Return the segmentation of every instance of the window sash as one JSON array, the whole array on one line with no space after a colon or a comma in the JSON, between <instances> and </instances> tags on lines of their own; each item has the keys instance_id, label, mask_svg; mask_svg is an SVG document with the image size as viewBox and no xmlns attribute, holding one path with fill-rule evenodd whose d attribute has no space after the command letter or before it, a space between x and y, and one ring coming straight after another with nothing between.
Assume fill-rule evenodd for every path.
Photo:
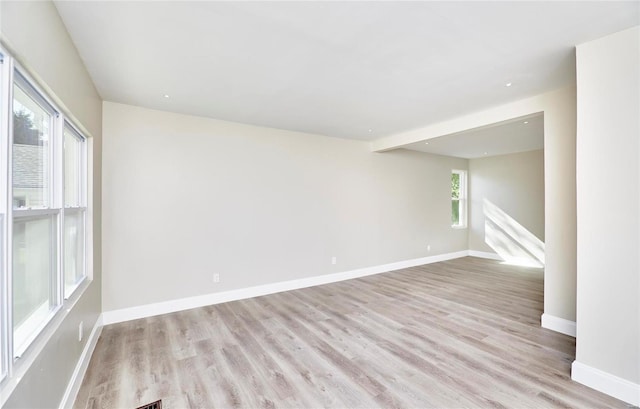
<instances>
[{"instance_id":1,"label":"window sash","mask_svg":"<svg viewBox=\"0 0 640 409\"><path fill-rule=\"evenodd\" d=\"M46 132L46 142L38 145L32 145L28 143L17 143L16 136L17 127L15 105L12 110L13 131L11 137L11 144L10 149L12 157L12 194L13 207L17 209L26 208L48 208L53 207L54 175L55 162L54 149L55 118L52 113L44 109L38 104L36 96L24 90L19 84L15 83L15 87L19 88L23 96L20 103L25 105L25 109L30 110L38 117L39 112L46 116L47 127ZM19 189L24 191L26 203L22 204L15 203ZM17 184L17 171L25 174L22 187ZM43 204L34 204L29 202L29 197L41 199ZM18 98L15 94L11 104L17 103ZM26 105L31 105L36 103L36 107L27 107ZM38 159L34 164L30 159ZM39 185L38 178L43 184ZM29 192L34 192L34 195Z\"/></svg>"},{"instance_id":2,"label":"window sash","mask_svg":"<svg viewBox=\"0 0 640 409\"><path fill-rule=\"evenodd\" d=\"M63 202L65 208L79 208L86 207L87 203L88 178L87 175L87 142L85 137L74 127L68 122L68 121L64 120L63 139L63 189L64 193ZM67 181L65 172L67 168L66 132L76 139L75 140L78 145L78 156L75 168L78 177L77 184L78 184L76 194L78 199L77 203L69 205L67 203L66 181Z\"/></svg>"},{"instance_id":3,"label":"window sash","mask_svg":"<svg viewBox=\"0 0 640 409\"><path fill-rule=\"evenodd\" d=\"M61 298L59 294L59 263L60 235L59 210L33 210L25 211L19 215L14 214L13 227L17 223L46 220L50 220L49 243L49 269L48 276L49 284L47 300L40 305L18 328L12 322L14 358L21 357L52 319L61 306ZM16 305L15 300L15 293L13 293L11 306L12 316ZM13 259L11 269L12 281L14 280L15 262ZM15 239L15 233L12 233L11 241ZM10 291L14 291L13 285Z\"/></svg>"},{"instance_id":4,"label":"window sash","mask_svg":"<svg viewBox=\"0 0 640 409\"><path fill-rule=\"evenodd\" d=\"M68 300L82 284L86 281L88 276L87 251L87 215L86 208L82 207L70 207L64 209L64 213L62 227L63 242L62 245L62 278L64 290L64 300ZM71 246L77 243L67 243L66 238L67 219L80 214L81 231L82 237L80 254L75 257L82 257L81 269L82 267L82 276L71 286L67 286L67 273L68 271L66 263L67 251L67 245Z\"/></svg>"}]
</instances>

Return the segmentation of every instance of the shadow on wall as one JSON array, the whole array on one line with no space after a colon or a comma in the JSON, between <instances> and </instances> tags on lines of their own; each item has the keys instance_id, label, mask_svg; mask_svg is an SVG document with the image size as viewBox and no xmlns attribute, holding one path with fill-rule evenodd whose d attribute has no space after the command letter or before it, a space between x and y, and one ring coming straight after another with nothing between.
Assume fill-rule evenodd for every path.
<instances>
[{"instance_id":1,"label":"shadow on wall","mask_svg":"<svg viewBox=\"0 0 640 409\"><path fill-rule=\"evenodd\" d=\"M544 267L545 263L545 247L544 243L528 230L514 219L493 203L485 198L483 202L483 210L485 218L485 241L506 263L510 264L533 267Z\"/></svg>"}]
</instances>

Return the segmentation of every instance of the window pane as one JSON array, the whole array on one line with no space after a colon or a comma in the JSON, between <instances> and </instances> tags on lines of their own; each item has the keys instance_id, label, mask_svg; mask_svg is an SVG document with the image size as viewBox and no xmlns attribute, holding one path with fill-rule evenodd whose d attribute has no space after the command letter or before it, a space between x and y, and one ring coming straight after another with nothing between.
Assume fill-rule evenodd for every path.
<instances>
[{"instance_id":1,"label":"window pane","mask_svg":"<svg viewBox=\"0 0 640 409\"><path fill-rule=\"evenodd\" d=\"M451 214L452 226L459 228L466 228L467 218L467 209L466 205L467 193L466 176L467 172L462 170L453 170L451 176L451 203L452 209Z\"/></svg>"},{"instance_id":2,"label":"window pane","mask_svg":"<svg viewBox=\"0 0 640 409\"><path fill-rule=\"evenodd\" d=\"M461 201L452 199L452 225L456 226L460 224L460 202Z\"/></svg>"},{"instance_id":3,"label":"window pane","mask_svg":"<svg viewBox=\"0 0 640 409\"><path fill-rule=\"evenodd\" d=\"M82 280L85 275L84 238L84 219L85 211L79 212L66 212L64 220L64 264L65 286L65 297L68 297Z\"/></svg>"},{"instance_id":4,"label":"window pane","mask_svg":"<svg viewBox=\"0 0 640 409\"><path fill-rule=\"evenodd\" d=\"M50 149L51 115L46 111L32 98L18 86L14 86L13 123L13 208L38 207L49 207L49 188L50 172L49 167Z\"/></svg>"},{"instance_id":5,"label":"window pane","mask_svg":"<svg viewBox=\"0 0 640 409\"><path fill-rule=\"evenodd\" d=\"M65 167L64 171L65 205L67 207L77 207L83 205L81 198L81 187L82 155L83 143L82 139L77 136L69 129L65 127L64 136L64 159Z\"/></svg>"},{"instance_id":6,"label":"window pane","mask_svg":"<svg viewBox=\"0 0 640 409\"><path fill-rule=\"evenodd\" d=\"M460 197L460 174L456 173L452 173L451 180L452 199L459 199Z\"/></svg>"},{"instance_id":7,"label":"window pane","mask_svg":"<svg viewBox=\"0 0 640 409\"><path fill-rule=\"evenodd\" d=\"M15 219L13 229L13 273L12 277L13 289L13 315L14 341L18 349L29 338L48 317L54 302L52 298L52 289L56 288L52 280L55 270L55 230L54 215L39 218Z\"/></svg>"}]
</instances>

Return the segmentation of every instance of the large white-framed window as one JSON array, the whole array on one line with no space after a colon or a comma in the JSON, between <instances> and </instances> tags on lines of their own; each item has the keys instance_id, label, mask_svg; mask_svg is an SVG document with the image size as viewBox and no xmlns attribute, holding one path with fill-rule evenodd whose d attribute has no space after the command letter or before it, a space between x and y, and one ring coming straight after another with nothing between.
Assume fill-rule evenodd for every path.
<instances>
[{"instance_id":1,"label":"large white-framed window","mask_svg":"<svg viewBox=\"0 0 640 409\"><path fill-rule=\"evenodd\" d=\"M453 169L451 173L451 219L452 227L457 228L467 228L467 171L463 170L457 170Z\"/></svg>"},{"instance_id":2,"label":"large white-framed window","mask_svg":"<svg viewBox=\"0 0 640 409\"><path fill-rule=\"evenodd\" d=\"M61 209L59 176L61 168L57 146L57 137L60 117L57 111L20 71L14 69L11 135L11 193L13 218L11 242L12 252L11 280L12 284L12 321L14 356L20 356L54 315L61 303L59 287L59 230Z\"/></svg>"},{"instance_id":3,"label":"large white-framed window","mask_svg":"<svg viewBox=\"0 0 640 409\"><path fill-rule=\"evenodd\" d=\"M42 346L46 336L52 335L54 317L61 317L77 300L90 274L87 256L87 244L90 239L87 232L88 202L88 140L80 129L72 122L0 44L0 389L18 382L16 376L23 371L22 358L36 353Z\"/></svg>"}]
</instances>

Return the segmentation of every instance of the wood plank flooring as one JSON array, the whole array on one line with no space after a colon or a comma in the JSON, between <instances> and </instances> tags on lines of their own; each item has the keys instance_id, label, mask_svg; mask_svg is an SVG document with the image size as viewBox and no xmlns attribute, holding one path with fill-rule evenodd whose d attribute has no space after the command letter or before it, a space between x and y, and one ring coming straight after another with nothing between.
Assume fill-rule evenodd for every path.
<instances>
[{"instance_id":1,"label":"wood plank flooring","mask_svg":"<svg viewBox=\"0 0 640 409\"><path fill-rule=\"evenodd\" d=\"M624 403L571 381L569 369L575 353L575 339L539 327L543 304L543 279L540 270L507 266L495 261L467 257L343 282L211 306L104 327L74 408L133 408L162 398L164 408L375 408L434 408L489 407L524 408L565 407L579 408L628 407Z\"/></svg>"}]
</instances>

